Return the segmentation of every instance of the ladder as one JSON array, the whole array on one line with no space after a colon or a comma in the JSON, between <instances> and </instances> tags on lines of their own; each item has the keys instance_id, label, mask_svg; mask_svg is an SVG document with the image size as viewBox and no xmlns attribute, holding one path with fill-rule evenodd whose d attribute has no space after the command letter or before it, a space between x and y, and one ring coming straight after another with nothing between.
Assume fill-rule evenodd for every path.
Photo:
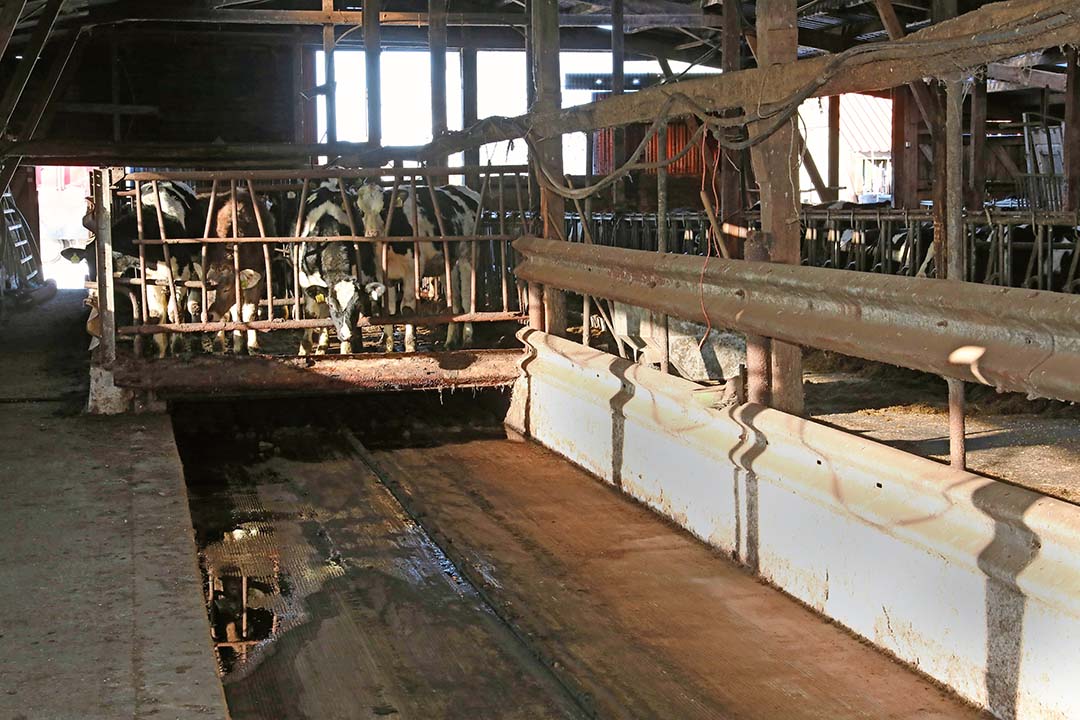
<instances>
[{"instance_id":1,"label":"ladder","mask_svg":"<svg viewBox=\"0 0 1080 720\"><path fill-rule=\"evenodd\" d=\"M14 292L20 294L36 289L42 285L43 279L40 266L32 251L33 237L29 229L25 218L19 210L10 191L4 191L0 198L0 297L7 292Z\"/></svg>"}]
</instances>

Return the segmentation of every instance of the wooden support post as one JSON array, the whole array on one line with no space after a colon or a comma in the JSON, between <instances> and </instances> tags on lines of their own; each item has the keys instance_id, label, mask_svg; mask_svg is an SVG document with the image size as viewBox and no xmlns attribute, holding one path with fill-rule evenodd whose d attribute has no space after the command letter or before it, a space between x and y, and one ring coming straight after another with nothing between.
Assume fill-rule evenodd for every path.
<instances>
[{"instance_id":1,"label":"wooden support post","mask_svg":"<svg viewBox=\"0 0 1080 720\"><path fill-rule=\"evenodd\" d=\"M447 0L428 0L429 23L428 32L430 58L432 134L434 138L438 138L448 130L446 54L447 50ZM443 167L447 166L447 158L443 157L436 158L431 161ZM431 182L438 185L446 183L448 179L432 177Z\"/></svg>"},{"instance_id":2,"label":"wooden support post","mask_svg":"<svg viewBox=\"0 0 1080 720\"><path fill-rule=\"evenodd\" d=\"M373 146L382 146L381 107L381 28L379 18L381 7L381 0L364 0L363 34L365 54L366 101L368 124L368 142Z\"/></svg>"},{"instance_id":3,"label":"wooden support post","mask_svg":"<svg viewBox=\"0 0 1080 720\"><path fill-rule=\"evenodd\" d=\"M0 137L5 134L35 66L51 34L52 29L65 1L63 0L50 0L39 16L23 58L17 65L14 75L9 82L5 93L0 102Z\"/></svg>"},{"instance_id":4,"label":"wooden support post","mask_svg":"<svg viewBox=\"0 0 1080 720\"><path fill-rule=\"evenodd\" d=\"M924 118L931 133L933 153L933 184L932 191L934 234L934 254L935 277L940 278L947 277L948 259L947 228L948 222L947 211L949 187L949 161L950 143L945 133L941 133L941 112L924 112ZM931 5L932 22L938 23L957 16L957 0L932 0ZM937 108L943 107L944 92L939 88L931 94L938 99L932 103ZM962 170L962 142L957 150L961 155L958 161ZM915 82L911 87L917 91L920 84ZM915 96L918 101L919 95L916 91Z\"/></svg>"},{"instance_id":5,"label":"wooden support post","mask_svg":"<svg viewBox=\"0 0 1080 720\"><path fill-rule=\"evenodd\" d=\"M324 96L325 100L327 129L326 140L329 145L337 142L336 99L336 85L334 55L336 43L334 25L324 25L323 30L323 44L324 58L325 92ZM332 0L323 0L324 8L328 4L332 7Z\"/></svg>"},{"instance_id":6,"label":"wooden support post","mask_svg":"<svg viewBox=\"0 0 1080 720\"><path fill-rule=\"evenodd\" d=\"M668 228L667 224L668 208L668 169L663 163L668 159L668 129L666 125L662 125L658 130L657 139L657 162L661 164L657 171L657 252L665 255L668 251ZM670 354L669 321L667 314L660 317L660 371L666 374L670 372Z\"/></svg>"},{"instance_id":7,"label":"wooden support post","mask_svg":"<svg viewBox=\"0 0 1080 720\"><path fill-rule=\"evenodd\" d=\"M1067 67L1067 74L1065 98L1065 180L1067 189L1066 206L1069 211L1080 211L1080 54L1074 46L1066 49Z\"/></svg>"},{"instance_id":8,"label":"wooden support post","mask_svg":"<svg viewBox=\"0 0 1080 720\"><path fill-rule=\"evenodd\" d=\"M98 351L97 365L111 369L116 359L116 347L115 296L113 285L113 243L112 239L113 207L111 169L94 170L95 216L96 231L95 250L97 254L98 304L101 323L101 336Z\"/></svg>"},{"instance_id":9,"label":"wooden support post","mask_svg":"<svg viewBox=\"0 0 1080 720\"><path fill-rule=\"evenodd\" d=\"M536 109L540 112L557 111L561 105L561 79L559 53L558 0L531 0L531 30L535 61L534 76L536 83ZM550 190L542 189L540 203L544 237L551 239L565 239L565 202L563 198ZM567 324L567 306L565 293L556 288L544 287L545 326L548 333L565 336ZM540 161L551 178L563 178L562 142L560 136L539 142Z\"/></svg>"},{"instance_id":10,"label":"wooden support post","mask_svg":"<svg viewBox=\"0 0 1080 720\"><path fill-rule=\"evenodd\" d=\"M612 17L611 38L612 70L612 83L611 96L624 95L625 85L624 65L625 61L625 42L624 31L625 17L623 0L611 0ZM612 165L614 169L619 167L626 161L627 155L625 127L619 126L613 129ZM626 178L620 178L612 185L613 195L613 205L616 211L624 207L626 200Z\"/></svg>"},{"instance_id":11,"label":"wooden support post","mask_svg":"<svg viewBox=\"0 0 1080 720\"><path fill-rule=\"evenodd\" d=\"M743 165L741 152L724 148L720 171L720 212L722 223L733 223L744 208L743 197L740 186L740 169ZM735 72L742 69L742 45L741 0L725 0L722 18L721 59L723 72ZM731 250L734 257L743 257L742 239L732 234L725 234L723 239L727 247Z\"/></svg>"},{"instance_id":12,"label":"wooden support post","mask_svg":"<svg viewBox=\"0 0 1080 720\"><path fill-rule=\"evenodd\" d=\"M752 154L761 195L761 225L767 241L770 262L798 265L800 261L800 239L798 145L795 141L796 117L755 148ZM794 62L797 58L798 39L796 5L788 0L759 0L757 7L757 56L759 67L766 68L773 65ZM798 345L772 340L770 353L771 391L771 407L797 415L804 410L801 349ZM759 124L752 132L761 131Z\"/></svg>"},{"instance_id":13,"label":"wooden support post","mask_svg":"<svg viewBox=\"0 0 1080 720\"><path fill-rule=\"evenodd\" d=\"M2 60L8 44L26 4L26 0L8 0L0 12L0 60Z\"/></svg>"},{"instance_id":14,"label":"wooden support post","mask_svg":"<svg viewBox=\"0 0 1080 720\"><path fill-rule=\"evenodd\" d=\"M985 197L987 126L987 80L985 74L979 73L975 79L971 95L970 146L967 207L973 212L982 211Z\"/></svg>"},{"instance_id":15,"label":"wooden support post","mask_svg":"<svg viewBox=\"0 0 1080 720\"><path fill-rule=\"evenodd\" d=\"M835 95L828 98L828 166L827 171L828 179L827 183L828 187L827 196L821 199L827 202L835 202L839 200L840 188L840 141L841 119L841 96Z\"/></svg>"},{"instance_id":16,"label":"wooden support post","mask_svg":"<svg viewBox=\"0 0 1080 720\"><path fill-rule=\"evenodd\" d=\"M946 104L947 184L947 210L946 235L947 277L949 281L960 282L964 280L965 262L965 242L963 216L963 124L964 80L949 81L947 88ZM953 467L962 470L966 468L965 433L965 408L964 385L962 381L949 378L948 382L949 396L950 459Z\"/></svg>"},{"instance_id":17,"label":"wooden support post","mask_svg":"<svg viewBox=\"0 0 1080 720\"><path fill-rule=\"evenodd\" d=\"M463 126L467 128L476 123L478 119L478 62L476 48L463 48L461 52L461 74L462 94ZM480 166L480 147L474 147L464 151L464 165L469 166ZM475 188L480 186L480 174L476 172L466 178L466 185Z\"/></svg>"},{"instance_id":18,"label":"wooden support post","mask_svg":"<svg viewBox=\"0 0 1080 720\"><path fill-rule=\"evenodd\" d=\"M293 99L293 115L292 122L294 131L293 138L294 143L303 143L308 142L306 131L307 111L307 105L308 101L305 96L305 90L307 86L305 82L305 65L304 61L305 47L297 28L291 46L292 85L291 92Z\"/></svg>"}]
</instances>

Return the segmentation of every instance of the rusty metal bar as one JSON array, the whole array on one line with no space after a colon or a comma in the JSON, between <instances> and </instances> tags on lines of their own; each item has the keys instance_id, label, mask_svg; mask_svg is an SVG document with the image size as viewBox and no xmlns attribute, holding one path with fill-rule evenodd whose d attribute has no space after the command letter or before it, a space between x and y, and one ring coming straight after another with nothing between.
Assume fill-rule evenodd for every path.
<instances>
[{"instance_id":1,"label":"rusty metal bar","mask_svg":"<svg viewBox=\"0 0 1080 720\"><path fill-rule=\"evenodd\" d=\"M506 241L497 241L499 249L501 293L503 311L509 311L508 272L506 254ZM500 236L506 234L505 180L505 174L498 173L499 183L498 199L499 229ZM490 178L490 171L485 177Z\"/></svg>"},{"instance_id":2,"label":"rusty metal bar","mask_svg":"<svg viewBox=\"0 0 1080 720\"><path fill-rule=\"evenodd\" d=\"M440 236L444 238L442 242L444 269L446 284L446 303L448 308L453 308L453 294L452 273L449 242L445 239L447 234L445 224L439 204L433 179L429 176L427 185ZM418 206L414 201L414 212Z\"/></svg>"},{"instance_id":3,"label":"rusty metal bar","mask_svg":"<svg viewBox=\"0 0 1080 720\"><path fill-rule=\"evenodd\" d=\"M657 161L659 165L657 172L657 252L662 255L668 253L668 171L665 164L668 154L668 127L666 123L658 128L657 139ZM660 370L667 375L670 371L670 352L669 319L664 314L660 319L660 343L661 347ZM721 247L727 249L723 235L716 235ZM586 335L589 328L585 326L584 330Z\"/></svg>"},{"instance_id":4,"label":"rusty metal bar","mask_svg":"<svg viewBox=\"0 0 1080 720\"><path fill-rule=\"evenodd\" d=\"M153 390L167 396L174 394L210 396L248 395L263 392L276 395L284 393L332 393L375 392L416 389L498 387L511 385L519 375L520 349L375 355L321 356L274 358L263 356L198 356L190 358L165 358L139 362L125 358L116 365L116 384L122 387Z\"/></svg>"},{"instance_id":5,"label":"rusty metal bar","mask_svg":"<svg viewBox=\"0 0 1080 720\"><path fill-rule=\"evenodd\" d=\"M416 243L417 235L380 235L369 237L364 237L349 235L308 235L310 236L280 237L168 237L164 241L147 237L143 245L199 245L203 243L225 245L263 243L291 243L296 244L317 241L327 243L346 243L354 241L358 243ZM513 241L522 235L448 235L449 242L477 243L493 240Z\"/></svg>"},{"instance_id":6,"label":"rusty metal bar","mask_svg":"<svg viewBox=\"0 0 1080 720\"><path fill-rule=\"evenodd\" d=\"M127 336L144 335L153 335L166 332L191 333L249 330L267 331L326 328L333 327L331 319L276 320L259 320L247 322L225 321L201 323L171 323L120 327L118 334ZM364 317L358 321L356 328L375 327L396 323L434 325L471 322L522 322L527 319L518 312L474 312L470 313L447 313L435 315L395 315Z\"/></svg>"},{"instance_id":7,"label":"rusty metal bar","mask_svg":"<svg viewBox=\"0 0 1080 720\"><path fill-rule=\"evenodd\" d=\"M420 242L416 239L419 237L418 214L418 206L419 200L417 194L416 174L410 177L410 184L412 204L413 256L414 292L414 299L419 308L420 296L421 274L419 262L420 250ZM388 212L393 212L391 208Z\"/></svg>"},{"instance_id":8,"label":"rusty metal bar","mask_svg":"<svg viewBox=\"0 0 1080 720\"><path fill-rule=\"evenodd\" d=\"M166 268L166 277L168 281L168 287L169 297L166 303L165 313L166 319L174 319L169 317L169 308L175 306L175 282L168 243L162 243L163 256ZM165 227L163 211L161 206L160 189L158 181L152 181L152 189L154 193L155 209L159 227L159 235L161 240L168 239ZM143 198L139 197L136 202L140 205ZM179 318L179 309L176 309L177 320Z\"/></svg>"},{"instance_id":9,"label":"rusty metal bar","mask_svg":"<svg viewBox=\"0 0 1080 720\"><path fill-rule=\"evenodd\" d=\"M531 283L550 283L566 289L611 298L696 322L703 322L803 345L1043 397L1080 402L1080 297L1056 293L985 286L971 283L932 282L907 277L711 258L705 268L704 259L544 240L530 237L516 241L515 249L527 258L518 268L519 277Z\"/></svg>"},{"instance_id":10,"label":"rusty metal bar","mask_svg":"<svg viewBox=\"0 0 1080 720\"><path fill-rule=\"evenodd\" d=\"M136 209L137 237L140 241L145 239L144 214L142 204L141 182L137 181L135 185L136 189ZM140 316L143 324L148 324L148 309L147 284L143 282L140 289L141 307ZM147 277L147 266L145 245L140 243L139 248L140 277L145 281Z\"/></svg>"},{"instance_id":11,"label":"rusty metal bar","mask_svg":"<svg viewBox=\"0 0 1080 720\"><path fill-rule=\"evenodd\" d=\"M314 180L344 178L404 178L414 175L461 175L491 170L511 174L527 173L530 168L526 165L488 166L480 165L474 166L465 165L461 166L439 166L419 168L394 167L390 168L347 168L266 170L262 169L244 169L213 171L141 171L129 173L119 179L148 181L157 180L171 180L191 182L234 179L269 180Z\"/></svg>"},{"instance_id":12,"label":"rusty metal bar","mask_svg":"<svg viewBox=\"0 0 1080 720\"><path fill-rule=\"evenodd\" d=\"M966 264L965 253L966 246L963 222L963 165L964 159L963 120L964 84L962 80L954 80L947 83L946 102L946 152L945 156L947 180L946 234L945 251L947 261L946 276L950 282L963 282ZM948 391L950 453L951 466L962 471L966 467L966 448L965 389L963 380L947 377Z\"/></svg>"},{"instance_id":13,"label":"rusty metal bar","mask_svg":"<svg viewBox=\"0 0 1080 720\"><path fill-rule=\"evenodd\" d=\"M269 244L264 243L262 246L264 262L266 293L266 300L268 311L268 320L274 320L274 303L271 270L271 262ZM260 238L265 240L266 234L265 226L253 181L249 179L246 182L253 211L255 216Z\"/></svg>"},{"instance_id":14,"label":"rusty metal bar","mask_svg":"<svg viewBox=\"0 0 1080 720\"><path fill-rule=\"evenodd\" d=\"M205 323L208 319L208 308L207 304L208 290L206 278L208 263L208 247L207 243L201 243L200 254L200 276L199 281L201 290L200 309L201 321ZM208 237L212 228L217 198L219 181L215 179L212 183L204 230L204 237Z\"/></svg>"},{"instance_id":15,"label":"rusty metal bar","mask_svg":"<svg viewBox=\"0 0 1080 720\"><path fill-rule=\"evenodd\" d=\"M477 304L477 276L478 254L478 244L474 242L470 247L470 259L471 263L470 284L470 302L469 311L475 311ZM471 229L472 235L478 235L483 217L484 205L490 180L490 175L485 175L481 188L478 204L473 226Z\"/></svg>"}]
</instances>

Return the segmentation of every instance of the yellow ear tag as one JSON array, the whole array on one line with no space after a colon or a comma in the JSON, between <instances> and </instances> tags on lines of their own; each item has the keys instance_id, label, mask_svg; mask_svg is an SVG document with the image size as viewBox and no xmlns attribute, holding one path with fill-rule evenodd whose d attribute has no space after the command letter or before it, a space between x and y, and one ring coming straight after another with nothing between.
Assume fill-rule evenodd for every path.
<instances>
[{"instance_id":1,"label":"yellow ear tag","mask_svg":"<svg viewBox=\"0 0 1080 720\"><path fill-rule=\"evenodd\" d=\"M398 195L395 201L395 205L400 208L404 206L405 199L404 196Z\"/></svg>"},{"instance_id":2,"label":"yellow ear tag","mask_svg":"<svg viewBox=\"0 0 1080 720\"><path fill-rule=\"evenodd\" d=\"M326 301L326 297L323 293L318 293L315 297L317 303L323 303Z\"/></svg>"}]
</instances>

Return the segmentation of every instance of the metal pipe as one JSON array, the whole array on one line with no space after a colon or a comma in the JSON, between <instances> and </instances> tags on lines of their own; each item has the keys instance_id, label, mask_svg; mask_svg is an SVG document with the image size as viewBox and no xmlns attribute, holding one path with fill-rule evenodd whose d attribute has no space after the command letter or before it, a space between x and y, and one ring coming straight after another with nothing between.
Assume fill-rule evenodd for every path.
<instances>
[{"instance_id":1,"label":"metal pipe","mask_svg":"<svg viewBox=\"0 0 1080 720\"><path fill-rule=\"evenodd\" d=\"M274 320L242 322L230 321L199 323L174 323L137 326L124 326L117 332L122 335L152 335L167 332L185 333L248 330L268 331L325 328L334 327L331 319ZM489 322L522 322L527 319L518 312L474 312L470 313L427 315L396 315L364 317L358 321L356 328L375 327L394 323L435 325L470 322L474 323Z\"/></svg>"},{"instance_id":2,"label":"metal pipe","mask_svg":"<svg viewBox=\"0 0 1080 720\"><path fill-rule=\"evenodd\" d=\"M523 237L513 245L526 259L518 268L518 276L531 283L549 283L565 289L623 301L699 323L707 323L803 345L1043 397L1080 402L1080 297L1048 292L991 287L970 283L932 282L905 277L713 258L680 256L659 257L654 253Z\"/></svg>"},{"instance_id":3,"label":"metal pipe","mask_svg":"<svg viewBox=\"0 0 1080 720\"><path fill-rule=\"evenodd\" d=\"M947 166L946 211L946 242L947 274L948 282L963 283L966 263L965 254L966 247L963 223L963 160L964 156L963 139L963 107L964 85L962 80L948 82L946 97L946 153L945 158ZM965 390L963 380L948 377L950 457L952 467L962 470L966 468L966 449Z\"/></svg>"},{"instance_id":4,"label":"metal pipe","mask_svg":"<svg viewBox=\"0 0 1080 720\"><path fill-rule=\"evenodd\" d=\"M441 176L491 171L509 174L523 174L529 171L529 165L482 166L463 165L459 166L439 166L420 168L393 167L389 168L362 168L340 167L321 169L287 169L277 170L255 169L235 169L215 171L193 171L189 170L167 171L139 171L125 174L122 180L173 180L189 182L220 180L294 180L299 179L312 180L350 178L403 178L416 175Z\"/></svg>"}]
</instances>

